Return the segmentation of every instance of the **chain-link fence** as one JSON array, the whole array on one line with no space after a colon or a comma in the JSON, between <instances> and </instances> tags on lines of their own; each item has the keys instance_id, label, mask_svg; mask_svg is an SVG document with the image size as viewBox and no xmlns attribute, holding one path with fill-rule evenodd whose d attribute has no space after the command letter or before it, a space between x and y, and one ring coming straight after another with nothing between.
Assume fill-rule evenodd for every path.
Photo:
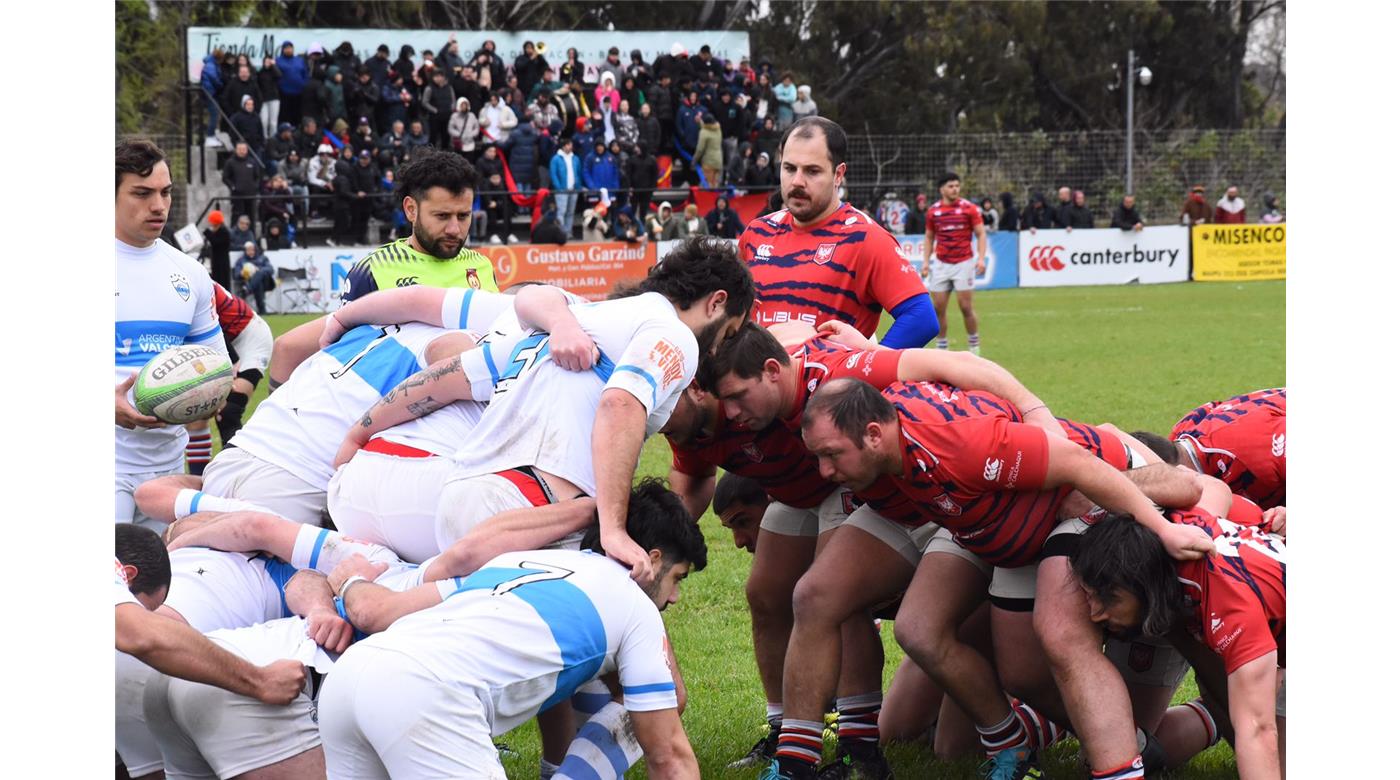
<instances>
[{"instance_id":1,"label":"chain-link fence","mask_svg":"<svg viewBox=\"0 0 1400 780\"><path fill-rule=\"evenodd\" d=\"M1018 207L1024 206L1032 192L1042 192L1053 207L1056 189L1062 186L1083 190L1099 225L1105 226L1124 193L1126 166L1126 132L1101 132L938 135L850 135L848 147L848 198L858 204L873 204L890 189L911 201L916 190L935 196L935 181L941 172L953 170L961 176L963 197L974 200L990 195L995 201L1000 192L1011 192ZM1275 194L1284 209L1286 131L1280 130L1134 132L1134 187L1138 209L1147 221L1158 224L1175 222L1191 185L1205 184L1208 201L1212 206L1230 184L1238 186L1252 218L1260 213L1265 192Z\"/></svg>"}]
</instances>

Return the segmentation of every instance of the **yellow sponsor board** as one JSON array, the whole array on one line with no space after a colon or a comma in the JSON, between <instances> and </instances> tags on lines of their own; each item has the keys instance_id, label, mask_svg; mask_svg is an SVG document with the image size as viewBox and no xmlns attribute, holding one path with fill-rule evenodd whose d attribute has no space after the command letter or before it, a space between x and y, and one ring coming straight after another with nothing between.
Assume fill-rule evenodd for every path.
<instances>
[{"instance_id":1,"label":"yellow sponsor board","mask_svg":"<svg viewBox=\"0 0 1400 780\"><path fill-rule=\"evenodd\" d=\"M1286 278L1286 225L1272 224L1199 225L1192 228L1192 279L1199 281L1236 281L1282 279Z\"/></svg>"}]
</instances>

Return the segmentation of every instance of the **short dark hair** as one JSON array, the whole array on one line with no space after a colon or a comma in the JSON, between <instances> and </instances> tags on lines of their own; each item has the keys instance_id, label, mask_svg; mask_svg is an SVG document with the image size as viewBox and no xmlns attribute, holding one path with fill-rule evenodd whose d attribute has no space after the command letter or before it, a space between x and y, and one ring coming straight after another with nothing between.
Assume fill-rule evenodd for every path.
<instances>
[{"instance_id":1,"label":"short dark hair","mask_svg":"<svg viewBox=\"0 0 1400 780\"><path fill-rule=\"evenodd\" d=\"M412 160L397 171L396 199L401 202L403 197L411 197L416 201L421 201L427 190L433 187L442 187L456 197L467 190L477 191L480 187L480 173L460 155L433 149L420 149L415 152Z\"/></svg>"},{"instance_id":2,"label":"short dark hair","mask_svg":"<svg viewBox=\"0 0 1400 780\"><path fill-rule=\"evenodd\" d=\"M752 277L746 264L739 259L734 245L725 240L696 234L685 239L649 270L646 277L634 285L620 285L613 297L656 291L681 308L686 308L716 291L724 290L728 293L725 308L727 316L737 316L747 313L754 302L755 290Z\"/></svg>"},{"instance_id":3,"label":"short dark hair","mask_svg":"<svg viewBox=\"0 0 1400 780\"><path fill-rule=\"evenodd\" d=\"M700 387L713 395L718 395L718 381L731 373L742 379L752 379L760 374L767 360L772 359L785 366L791 363L790 357L780 342L766 329L748 320L739 329L735 336L723 343L714 356L702 359L695 379Z\"/></svg>"},{"instance_id":4,"label":"short dark hair","mask_svg":"<svg viewBox=\"0 0 1400 780\"><path fill-rule=\"evenodd\" d=\"M1168 465L1178 465L1181 460L1181 452L1175 443L1164 437L1157 434L1145 431L1134 431L1130 435L1146 446Z\"/></svg>"},{"instance_id":5,"label":"short dark hair","mask_svg":"<svg viewBox=\"0 0 1400 780\"><path fill-rule=\"evenodd\" d=\"M819 130L822 134L826 143L828 155L834 169L846 160L848 142L846 133L838 124L829 119L818 116L807 116L798 120L785 131L780 140L777 151L781 155L790 137L796 137L806 139L812 138Z\"/></svg>"},{"instance_id":6,"label":"short dark hair","mask_svg":"<svg viewBox=\"0 0 1400 780\"><path fill-rule=\"evenodd\" d=\"M159 535L151 529L129 523L116 523L115 528L115 556L122 564L136 567L138 573L127 585L133 594L150 594L169 586L172 577L169 554Z\"/></svg>"},{"instance_id":7,"label":"short dark hair","mask_svg":"<svg viewBox=\"0 0 1400 780\"><path fill-rule=\"evenodd\" d=\"M940 176L937 181L937 187L940 188L946 184L953 181L961 181L960 177L957 173L949 171Z\"/></svg>"},{"instance_id":8,"label":"short dark hair","mask_svg":"<svg viewBox=\"0 0 1400 780\"><path fill-rule=\"evenodd\" d=\"M660 549L664 565L669 567L683 561L691 563L694 572L702 570L707 566L707 549L703 534L677 495L670 490L662 478L650 477L639 481L630 492L626 522L626 533L645 551ZM581 543L581 548L603 553L599 528L596 524L587 530Z\"/></svg>"},{"instance_id":9,"label":"short dark hair","mask_svg":"<svg viewBox=\"0 0 1400 780\"><path fill-rule=\"evenodd\" d=\"M842 378L829 381L823 385L809 398L803 413L802 425L805 430L821 415L830 416L836 428L862 448L865 428L872 422L891 423L897 419L894 405L882 395L881 391L862 381Z\"/></svg>"},{"instance_id":10,"label":"short dark hair","mask_svg":"<svg viewBox=\"0 0 1400 780\"><path fill-rule=\"evenodd\" d=\"M1143 605L1142 635L1153 637L1164 637L1178 622L1185 610L1184 595L1175 564L1159 538L1129 515L1110 514L1089 527L1081 537L1078 546L1070 555L1073 572L1094 596L1105 603L1111 602L1114 590L1120 588L1136 596Z\"/></svg>"},{"instance_id":11,"label":"short dark hair","mask_svg":"<svg viewBox=\"0 0 1400 780\"><path fill-rule=\"evenodd\" d=\"M123 175L132 174L140 178L151 175L156 164L167 160L163 151L153 142L144 138L135 138L118 141L115 150L116 176L116 188L119 188Z\"/></svg>"},{"instance_id":12,"label":"short dark hair","mask_svg":"<svg viewBox=\"0 0 1400 780\"><path fill-rule=\"evenodd\" d=\"M721 515L732 506L739 504L758 506L766 505L770 500L765 490L756 480L731 472L726 472L717 482L712 501L712 508L715 515Z\"/></svg>"}]
</instances>

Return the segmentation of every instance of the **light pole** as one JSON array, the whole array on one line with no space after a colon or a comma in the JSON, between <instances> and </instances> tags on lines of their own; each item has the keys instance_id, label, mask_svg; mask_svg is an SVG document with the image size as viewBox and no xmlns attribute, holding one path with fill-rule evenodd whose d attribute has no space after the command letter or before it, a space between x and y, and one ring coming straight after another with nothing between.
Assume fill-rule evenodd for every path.
<instances>
[{"instance_id":1,"label":"light pole","mask_svg":"<svg viewBox=\"0 0 1400 780\"><path fill-rule=\"evenodd\" d=\"M1130 48L1128 53L1127 64L1127 113L1126 176L1125 193L1133 194L1134 120L1134 82L1140 79L1143 86L1147 86L1151 83L1152 72L1145 66L1135 71L1135 52Z\"/></svg>"}]
</instances>

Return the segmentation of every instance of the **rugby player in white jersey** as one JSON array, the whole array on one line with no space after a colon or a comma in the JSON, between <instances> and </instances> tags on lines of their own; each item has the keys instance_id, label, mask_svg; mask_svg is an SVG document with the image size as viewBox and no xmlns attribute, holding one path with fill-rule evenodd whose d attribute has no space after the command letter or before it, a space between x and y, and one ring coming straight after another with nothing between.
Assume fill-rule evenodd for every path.
<instances>
[{"instance_id":1,"label":"rugby player in white jersey","mask_svg":"<svg viewBox=\"0 0 1400 780\"><path fill-rule=\"evenodd\" d=\"M244 427L207 467L202 484L188 476L170 477L144 486L136 498L144 510L167 521L200 511L227 511L260 507L300 523L318 524L326 502L326 486L334 472L331 463L337 445L356 418L387 391L441 356L473 348L477 339L466 331L484 329L512 306L513 297L461 289L445 291L437 321L451 324L448 329L409 322L403 325L365 325L355 328L299 365L284 385L262 402Z\"/></svg>"},{"instance_id":2,"label":"rugby player in white jersey","mask_svg":"<svg viewBox=\"0 0 1400 780\"><path fill-rule=\"evenodd\" d=\"M616 674L636 738L644 753L650 778L699 778L698 766L679 718L675 675L667 661L665 631L658 611L677 600L680 580L707 563L704 539L677 498L654 480L632 498L647 509L628 513L625 533L645 547L648 562L660 572L645 589L629 579L627 569L602 556L597 532L590 534L589 551L541 550L500 555L467 579L431 584L397 595L353 575L339 586L347 614L356 626L387 629L350 647L335 665L322 688L318 710L329 778L430 777L506 777L491 739L572 695L579 686L602 675Z\"/></svg>"},{"instance_id":3,"label":"rugby player in white jersey","mask_svg":"<svg viewBox=\"0 0 1400 780\"><path fill-rule=\"evenodd\" d=\"M137 522L159 530L164 524L138 511L133 495L137 486L153 478L182 472L188 435L182 426L165 424L136 410L130 393L137 373L157 352L182 344L197 344L227 352L214 307L213 281L201 265L158 238L167 220L171 201L172 179L163 152L148 140L123 140L116 145L116 201L115 244L116 266L115 341L116 390L115 395L116 455L115 522Z\"/></svg>"},{"instance_id":4,"label":"rugby player in white jersey","mask_svg":"<svg viewBox=\"0 0 1400 780\"><path fill-rule=\"evenodd\" d=\"M156 614L170 590L172 565L164 545L153 531L130 524L117 525L115 567L116 644L119 672L122 658L131 659L128 668L141 668L149 675L151 666L165 674L220 687L269 704L285 704L294 699L304 684L305 676L301 663L272 659L264 666L256 666L208 641L201 633L180 621ZM117 747L130 776L139 778L155 775L162 768L161 756L140 718L143 677L118 691ZM123 693L128 701L126 710L135 717L122 718Z\"/></svg>"},{"instance_id":5,"label":"rugby player in white jersey","mask_svg":"<svg viewBox=\"0 0 1400 780\"><path fill-rule=\"evenodd\" d=\"M344 441L336 463L347 461L373 434L461 399L491 400L469 440L455 452L456 476L443 490L434 530L440 550L499 512L581 496L596 496L603 548L645 582L653 576L645 554L624 532L628 496L643 440L665 423L694 374L699 357L734 332L746 318L753 299L752 279L728 243L692 238L673 251L631 290L606 302L569 304L569 299L550 289L528 288L520 293L519 325L492 330L478 349L435 366L409 379L367 413ZM599 351L592 372L571 372L555 358L551 334L570 326L570 315ZM578 528L543 528L539 546L560 539Z\"/></svg>"}]
</instances>

